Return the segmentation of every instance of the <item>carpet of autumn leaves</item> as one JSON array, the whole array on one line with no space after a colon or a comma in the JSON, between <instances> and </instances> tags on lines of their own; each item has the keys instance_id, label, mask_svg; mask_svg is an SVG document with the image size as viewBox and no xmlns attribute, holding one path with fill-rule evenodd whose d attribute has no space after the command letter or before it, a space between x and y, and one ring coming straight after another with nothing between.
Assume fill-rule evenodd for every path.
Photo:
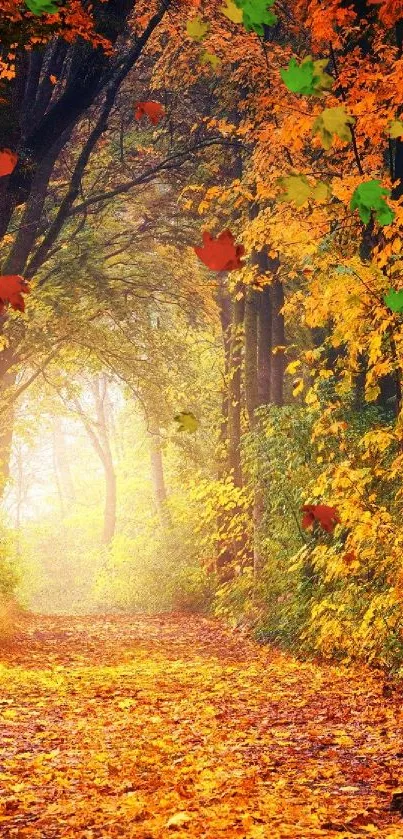
<instances>
[{"instance_id":1,"label":"carpet of autumn leaves","mask_svg":"<svg viewBox=\"0 0 403 839\"><path fill-rule=\"evenodd\" d=\"M403 764L403 718L401 696L383 696L382 680L364 671L299 662L291 657L245 640L224 630L218 622L196 617L163 615L156 617L26 618L17 635L1 648L0 807L1 836L52 839L58 837L138 837L142 839L175 836L239 839L303 839L320 836L352 836L403 837L403 816L390 810L391 794L398 792Z\"/></svg>"}]
</instances>

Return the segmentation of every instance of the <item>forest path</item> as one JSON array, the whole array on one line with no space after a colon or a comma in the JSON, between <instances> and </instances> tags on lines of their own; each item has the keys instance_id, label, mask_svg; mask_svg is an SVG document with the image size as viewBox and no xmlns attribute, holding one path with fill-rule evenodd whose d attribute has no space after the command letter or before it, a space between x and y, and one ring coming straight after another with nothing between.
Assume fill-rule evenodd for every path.
<instances>
[{"instance_id":1,"label":"forest path","mask_svg":"<svg viewBox=\"0 0 403 839\"><path fill-rule=\"evenodd\" d=\"M403 781L403 715L399 698L384 700L380 682L365 672L307 664L227 633L217 622L197 617L163 615L156 617L29 618L15 639L0 650L0 834L3 839L30 837L37 839L94 839L101 837L240 839L305 839L324 836L339 839L352 836L403 837L403 816L389 811L391 798Z\"/></svg>"}]
</instances>

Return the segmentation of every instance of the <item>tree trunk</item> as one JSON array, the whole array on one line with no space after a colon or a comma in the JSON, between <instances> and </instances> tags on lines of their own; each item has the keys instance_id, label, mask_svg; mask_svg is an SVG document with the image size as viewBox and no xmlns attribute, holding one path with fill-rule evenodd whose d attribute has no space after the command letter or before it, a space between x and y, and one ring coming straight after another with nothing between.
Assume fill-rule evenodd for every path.
<instances>
[{"instance_id":1,"label":"tree trunk","mask_svg":"<svg viewBox=\"0 0 403 839\"><path fill-rule=\"evenodd\" d=\"M279 279L275 279L271 287L272 295L272 340L273 348L285 346L285 333L284 318L281 312L284 302L284 292L282 283ZM283 406L283 392L284 380L285 360L284 349L279 349L272 355L271 374L271 385L270 390L271 402L279 406Z\"/></svg>"},{"instance_id":2,"label":"tree trunk","mask_svg":"<svg viewBox=\"0 0 403 839\"><path fill-rule=\"evenodd\" d=\"M101 541L103 545L108 545L114 537L116 526L116 516L117 496L116 477L109 437L109 432L105 412L105 401L107 397L107 380L105 376L99 376L92 381L92 390L94 398L96 417L95 422L85 413L78 399L74 399L74 404L96 452L100 459L103 467L105 479L105 499L102 536Z\"/></svg>"},{"instance_id":3,"label":"tree trunk","mask_svg":"<svg viewBox=\"0 0 403 839\"><path fill-rule=\"evenodd\" d=\"M219 473L218 477L222 477L225 473L225 467L228 445L229 400L229 378L231 347L231 325L232 319L231 298L225 283L225 279L220 282L216 297L218 306L221 325L223 347L224 351L224 376L222 390L222 406L220 430L220 442L222 447L222 451L219 455Z\"/></svg>"},{"instance_id":4,"label":"tree trunk","mask_svg":"<svg viewBox=\"0 0 403 839\"><path fill-rule=\"evenodd\" d=\"M258 370L257 374L258 382L258 405L268 404L270 400L271 369L272 357L271 353L272 349L272 324L271 301L271 286L265 285L260 294L260 302L258 316Z\"/></svg>"},{"instance_id":5,"label":"tree trunk","mask_svg":"<svg viewBox=\"0 0 403 839\"><path fill-rule=\"evenodd\" d=\"M75 491L70 468L69 458L63 428L61 422L60 417L54 417L53 422L53 439L54 457L55 471L60 489L61 496L63 500L63 507L69 508L75 499Z\"/></svg>"},{"instance_id":6,"label":"tree trunk","mask_svg":"<svg viewBox=\"0 0 403 839\"><path fill-rule=\"evenodd\" d=\"M245 358L244 362L245 396L246 405L249 421L249 426L252 430L255 425L255 411L258 404L258 326L259 292L250 287L246 291L245 312Z\"/></svg>"},{"instance_id":7,"label":"tree trunk","mask_svg":"<svg viewBox=\"0 0 403 839\"><path fill-rule=\"evenodd\" d=\"M105 478L105 489L104 520L102 536L102 544L109 545L115 535L116 523L116 503L117 497L116 480L116 476L113 465L112 459L107 458L103 462Z\"/></svg>"},{"instance_id":8,"label":"tree trunk","mask_svg":"<svg viewBox=\"0 0 403 839\"><path fill-rule=\"evenodd\" d=\"M232 308L232 322L229 379L229 405L228 438L228 455L229 469L233 475L234 485L242 487L242 474L240 444L241 438L241 377L243 334L243 327L245 308L244 288L239 285L236 290Z\"/></svg>"},{"instance_id":9,"label":"tree trunk","mask_svg":"<svg viewBox=\"0 0 403 839\"><path fill-rule=\"evenodd\" d=\"M158 424L153 420L149 420L149 426L150 454L151 474L156 505L160 517L161 523L165 526L170 526L172 523L167 501L168 502L165 482L160 431Z\"/></svg>"},{"instance_id":10,"label":"tree trunk","mask_svg":"<svg viewBox=\"0 0 403 839\"><path fill-rule=\"evenodd\" d=\"M2 498L10 473L10 460L12 445L14 421L15 417L14 405L12 403L9 408L1 415L0 424L0 498ZM16 364L17 360L12 347L8 347L0 352L0 403L3 399L7 400L8 390L15 384L17 375Z\"/></svg>"}]
</instances>

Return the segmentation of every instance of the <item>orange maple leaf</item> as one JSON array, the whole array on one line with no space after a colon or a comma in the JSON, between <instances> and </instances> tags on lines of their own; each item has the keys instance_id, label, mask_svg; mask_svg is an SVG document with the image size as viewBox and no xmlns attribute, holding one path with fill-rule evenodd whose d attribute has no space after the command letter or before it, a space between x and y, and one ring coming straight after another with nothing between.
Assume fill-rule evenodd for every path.
<instances>
[{"instance_id":1,"label":"orange maple leaf","mask_svg":"<svg viewBox=\"0 0 403 839\"><path fill-rule=\"evenodd\" d=\"M25 311L25 302L22 295L29 293L30 290L27 282L21 275L0 275L0 314L4 312L6 305L10 304L13 309L23 312Z\"/></svg>"},{"instance_id":2,"label":"orange maple leaf","mask_svg":"<svg viewBox=\"0 0 403 839\"><path fill-rule=\"evenodd\" d=\"M334 529L335 525L340 522L339 515L336 508L325 505L313 505L307 504L302 507L302 511L304 514L302 521L302 527L306 529L310 528L317 521L327 533L331 533Z\"/></svg>"},{"instance_id":3,"label":"orange maple leaf","mask_svg":"<svg viewBox=\"0 0 403 839\"><path fill-rule=\"evenodd\" d=\"M135 106L135 120L140 120L147 115L153 125L157 125L163 117L165 115L165 111L163 107L160 103L153 101L148 101L144 102L138 102Z\"/></svg>"},{"instance_id":4,"label":"orange maple leaf","mask_svg":"<svg viewBox=\"0 0 403 839\"><path fill-rule=\"evenodd\" d=\"M18 157L16 153L7 148L3 148L5 149L0 150L0 177L6 176L12 173L18 161Z\"/></svg>"},{"instance_id":5,"label":"orange maple leaf","mask_svg":"<svg viewBox=\"0 0 403 839\"><path fill-rule=\"evenodd\" d=\"M233 235L230 230L225 230L215 239L207 230L202 233L203 243L203 247L194 247L195 253L204 264L211 269L217 271L230 271L242 267L243 263L241 259L245 252L244 245L235 245L235 241Z\"/></svg>"}]
</instances>

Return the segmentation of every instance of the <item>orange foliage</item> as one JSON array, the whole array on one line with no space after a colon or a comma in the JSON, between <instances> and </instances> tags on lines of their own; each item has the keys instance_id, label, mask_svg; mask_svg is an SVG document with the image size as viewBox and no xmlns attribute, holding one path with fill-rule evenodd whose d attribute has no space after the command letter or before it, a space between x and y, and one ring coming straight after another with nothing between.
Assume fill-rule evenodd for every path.
<instances>
[{"instance_id":1,"label":"orange foliage","mask_svg":"<svg viewBox=\"0 0 403 839\"><path fill-rule=\"evenodd\" d=\"M401 759L398 745L403 733L399 702L384 697L381 682L363 669L346 669L303 662L243 640L223 630L217 622L187 616L186 617L34 618L23 622L14 641L3 649L0 758L2 766L1 829L4 839L19 835L39 839L59 833L65 838L166 839L171 835L196 839L287 839L359 835L391 839L401 838L401 818L398 808Z\"/></svg>"}]
</instances>

